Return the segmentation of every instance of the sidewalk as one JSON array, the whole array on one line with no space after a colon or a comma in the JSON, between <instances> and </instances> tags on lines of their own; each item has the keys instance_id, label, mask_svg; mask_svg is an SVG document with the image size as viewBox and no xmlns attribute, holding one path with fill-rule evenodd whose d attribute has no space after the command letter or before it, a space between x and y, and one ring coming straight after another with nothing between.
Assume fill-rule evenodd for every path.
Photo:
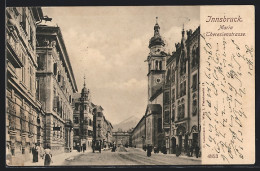
<instances>
[{"instance_id":1,"label":"sidewalk","mask_svg":"<svg viewBox=\"0 0 260 171\"><path fill-rule=\"evenodd\" d=\"M68 153L64 153L58 154L52 157L53 164L52 162L51 165L52 166L58 166L62 165L62 163L66 160L73 160L75 156L79 155L80 154L84 154L81 152L76 151L78 150L73 150L72 152ZM25 165L23 166L44 166L44 161L40 156L38 159L38 162L34 163L32 161L32 159L31 159L23 164ZM88 153L91 151L87 151L84 153Z\"/></svg>"},{"instance_id":2,"label":"sidewalk","mask_svg":"<svg viewBox=\"0 0 260 171\"><path fill-rule=\"evenodd\" d=\"M183 154L182 154L178 156L179 158L183 158L196 161L201 161L202 160L201 157L197 158L195 156L191 157L189 157ZM178 157L175 155L177 154L167 154L169 153L165 154L161 153L162 152L156 153L151 152L153 153L151 154L158 155L167 156L171 156ZM142 152L146 153L146 151L145 151L141 148L134 148L132 149L136 149Z\"/></svg>"}]
</instances>

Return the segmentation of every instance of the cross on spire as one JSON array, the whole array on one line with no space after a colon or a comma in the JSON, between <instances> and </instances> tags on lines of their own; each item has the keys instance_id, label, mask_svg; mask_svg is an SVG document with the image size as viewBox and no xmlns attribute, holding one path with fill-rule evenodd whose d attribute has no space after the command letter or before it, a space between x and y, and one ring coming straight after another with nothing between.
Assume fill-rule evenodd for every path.
<instances>
[{"instance_id":1,"label":"cross on spire","mask_svg":"<svg viewBox=\"0 0 260 171\"><path fill-rule=\"evenodd\" d=\"M86 86L85 79L86 78L85 75L85 73L83 79L84 77L84 88Z\"/></svg>"},{"instance_id":2,"label":"cross on spire","mask_svg":"<svg viewBox=\"0 0 260 171\"><path fill-rule=\"evenodd\" d=\"M158 24L158 17L156 17L156 24Z\"/></svg>"}]
</instances>

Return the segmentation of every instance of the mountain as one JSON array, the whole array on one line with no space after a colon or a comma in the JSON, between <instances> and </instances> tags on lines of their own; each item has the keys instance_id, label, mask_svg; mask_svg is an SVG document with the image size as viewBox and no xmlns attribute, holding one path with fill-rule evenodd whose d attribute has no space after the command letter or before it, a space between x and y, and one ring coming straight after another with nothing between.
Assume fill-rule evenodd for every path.
<instances>
[{"instance_id":1,"label":"mountain","mask_svg":"<svg viewBox=\"0 0 260 171\"><path fill-rule=\"evenodd\" d=\"M119 128L120 129L123 131L128 131L130 129L135 127L139 121L140 119L138 117L134 116L130 116L130 117L124 120L117 124L113 125L113 129L114 133L116 130L117 132Z\"/></svg>"}]
</instances>

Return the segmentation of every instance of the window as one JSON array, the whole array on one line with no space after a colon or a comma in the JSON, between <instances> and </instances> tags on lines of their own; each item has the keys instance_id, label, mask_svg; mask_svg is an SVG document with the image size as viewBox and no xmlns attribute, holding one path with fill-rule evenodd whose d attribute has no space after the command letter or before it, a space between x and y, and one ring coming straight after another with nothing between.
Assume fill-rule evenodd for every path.
<instances>
[{"instance_id":1,"label":"window","mask_svg":"<svg viewBox=\"0 0 260 171\"><path fill-rule=\"evenodd\" d=\"M193 95L192 108L192 116L196 116L197 112L198 105L197 100L197 96L195 92Z\"/></svg>"},{"instance_id":2,"label":"window","mask_svg":"<svg viewBox=\"0 0 260 171\"><path fill-rule=\"evenodd\" d=\"M162 131L162 118L158 118L158 132L161 133Z\"/></svg>"},{"instance_id":3,"label":"window","mask_svg":"<svg viewBox=\"0 0 260 171\"><path fill-rule=\"evenodd\" d=\"M185 104L182 104L178 105L178 120L183 119L185 115Z\"/></svg>"},{"instance_id":4,"label":"window","mask_svg":"<svg viewBox=\"0 0 260 171\"><path fill-rule=\"evenodd\" d=\"M172 67L171 77L173 78L171 78L172 80L173 85L175 82L175 72L174 67Z\"/></svg>"},{"instance_id":5,"label":"window","mask_svg":"<svg viewBox=\"0 0 260 171\"><path fill-rule=\"evenodd\" d=\"M77 124L79 123L79 118L78 117L74 117L74 123Z\"/></svg>"},{"instance_id":6,"label":"window","mask_svg":"<svg viewBox=\"0 0 260 171\"><path fill-rule=\"evenodd\" d=\"M168 68L166 76L166 83L170 83L170 80L171 72L170 68Z\"/></svg>"},{"instance_id":7,"label":"window","mask_svg":"<svg viewBox=\"0 0 260 171\"><path fill-rule=\"evenodd\" d=\"M155 63L155 67L157 71L158 69L158 61L156 59Z\"/></svg>"},{"instance_id":8,"label":"window","mask_svg":"<svg viewBox=\"0 0 260 171\"><path fill-rule=\"evenodd\" d=\"M62 73L58 72L58 82L61 82L61 74Z\"/></svg>"},{"instance_id":9,"label":"window","mask_svg":"<svg viewBox=\"0 0 260 171\"><path fill-rule=\"evenodd\" d=\"M175 108L173 108L172 111L172 122L176 121L175 120Z\"/></svg>"},{"instance_id":10,"label":"window","mask_svg":"<svg viewBox=\"0 0 260 171\"><path fill-rule=\"evenodd\" d=\"M175 89L172 89L172 101L174 104L175 100Z\"/></svg>"},{"instance_id":11,"label":"window","mask_svg":"<svg viewBox=\"0 0 260 171\"><path fill-rule=\"evenodd\" d=\"M170 102L169 96L169 92L165 92L164 95L164 104L169 104Z\"/></svg>"},{"instance_id":12,"label":"window","mask_svg":"<svg viewBox=\"0 0 260 171\"><path fill-rule=\"evenodd\" d=\"M159 64L159 70L162 70L162 61L160 61Z\"/></svg>"},{"instance_id":13,"label":"window","mask_svg":"<svg viewBox=\"0 0 260 171\"><path fill-rule=\"evenodd\" d=\"M192 105L192 115L195 116L196 116L197 112L197 99L194 99Z\"/></svg>"},{"instance_id":14,"label":"window","mask_svg":"<svg viewBox=\"0 0 260 171\"><path fill-rule=\"evenodd\" d=\"M22 67L22 82L25 83L26 77L26 73L25 75L26 70L25 72L26 68L25 67L26 66ZM23 52L22 53L22 59L25 66L26 63L26 59Z\"/></svg>"},{"instance_id":15,"label":"window","mask_svg":"<svg viewBox=\"0 0 260 171\"><path fill-rule=\"evenodd\" d=\"M164 114L164 123L170 123L170 118L169 111L165 111Z\"/></svg>"},{"instance_id":16,"label":"window","mask_svg":"<svg viewBox=\"0 0 260 171\"><path fill-rule=\"evenodd\" d=\"M180 73L181 76L185 74L186 72L186 63L184 54L182 54L181 60Z\"/></svg>"},{"instance_id":17,"label":"window","mask_svg":"<svg viewBox=\"0 0 260 171\"><path fill-rule=\"evenodd\" d=\"M39 79L37 79L36 82L36 99L39 100L40 100L40 86Z\"/></svg>"},{"instance_id":18,"label":"window","mask_svg":"<svg viewBox=\"0 0 260 171\"><path fill-rule=\"evenodd\" d=\"M79 104L77 103L75 103L75 110L78 111L79 109L78 110Z\"/></svg>"},{"instance_id":19,"label":"window","mask_svg":"<svg viewBox=\"0 0 260 171\"><path fill-rule=\"evenodd\" d=\"M193 91L197 90L197 74L195 74L193 75L192 84L192 89Z\"/></svg>"},{"instance_id":20,"label":"window","mask_svg":"<svg viewBox=\"0 0 260 171\"><path fill-rule=\"evenodd\" d=\"M79 129L74 129L74 134L75 136L79 136Z\"/></svg>"},{"instance_id":21,"label":"window","mask_svg":"<svg viewBox=\"0 0 260 171\"><path fill-rule=\"evenodd\" d=\"M186 95L186 81L184 81L183 86L183 95Z\"/></svg>"},{"instance_id":22,"label":"window","mask_svg":"<svg viewBox=\"0 0 260 171\"><path fill-rule=\"evenodd\" d=\"M54 75L57 75L57 63L54 63L53 66L53 71Z\"/></svg>"},{"instance_id":23,"label":"window","mask_svg":"<svg viewBox=\"0 0 260 171\"><path fill-rule=\"evenodd\" d=\"M195 44L192 50L192 64L191 62L192 68L193 68L197 66L199 62L199 48L197 47L196 46Z\"/></svg>"},{"instance_id":24,"label":"window","mask_svg":"<svg viewBox=\"0 0 260 171\"><path fill-rule=\"evenodd\" d=\"M30 73L29 77L30 75L29 85L30 91L32 91L33 83L33 79L32 81L33 78L32 77L33 73L31 65L29 68L29 75Z\"/></svg>"},{"instance_id":25,"label":"window","mask_svg":"<svg viewBox=\"0 0 260 171\"><path fill-rule=\"evenodd\" d=\"M184 82L180 84L180 97L184 96L185 94L186 96L186 81L184 81Z\"/></svg>"},{"instance_id":26,"label":"window","mask_svg":"<svg viewBox=\"0 0 260 171\"><path fill-rule=\"evenodd\" d=\"M26 7L23 7L22 10L22 18L21 25L25 33L27 34L27 29L26 31L27 25L27 20L26 11Z\"/></svg>"}]
</instances>

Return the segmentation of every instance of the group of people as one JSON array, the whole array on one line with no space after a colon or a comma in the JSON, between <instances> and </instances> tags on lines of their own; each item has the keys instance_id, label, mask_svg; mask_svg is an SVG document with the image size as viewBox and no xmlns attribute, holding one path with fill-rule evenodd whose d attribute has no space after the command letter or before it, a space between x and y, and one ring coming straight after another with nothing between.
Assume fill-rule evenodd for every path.
<instances>
[{"instance_id":1,"label":"group of people","mask_svg":"<svg viewBox=\"0 0 260 171\"><path fill-rule=\"evenodd\" d=\"M95 150L98 150L101 154L102 142L100 141L95 142L93 139L92 144L92 152L95 153Z\"/></svg>"},{"instance_id":2,"label":"group of people","mask_svg":"<svg viewBox=\"0 0 260 171\"><path fill-rule=\"evenodd\" d=\"M198 145L196 144L194 144L190 146L188 152L188 156L191 157L193 156L194 149L195 151L196 158L200 157L199 156L199 151L200 149Z\"/></svg>"},{"instance_id":3,"label":"group of people","mask_svg":"<svg viewBox=\"0 0 260 171\"><path fill-rule=\"evenodd\" d=\"M37 144L35 144L34 148L33 146L31 150L33 157L33 163L40 161L38 160L39 156L43 159L44 159L44 166L49 166L51 164L52 160L52 155L51 150L49 145L48 144L44 150L41 146L40 146Z\"/></svg>"}]
</instances>

